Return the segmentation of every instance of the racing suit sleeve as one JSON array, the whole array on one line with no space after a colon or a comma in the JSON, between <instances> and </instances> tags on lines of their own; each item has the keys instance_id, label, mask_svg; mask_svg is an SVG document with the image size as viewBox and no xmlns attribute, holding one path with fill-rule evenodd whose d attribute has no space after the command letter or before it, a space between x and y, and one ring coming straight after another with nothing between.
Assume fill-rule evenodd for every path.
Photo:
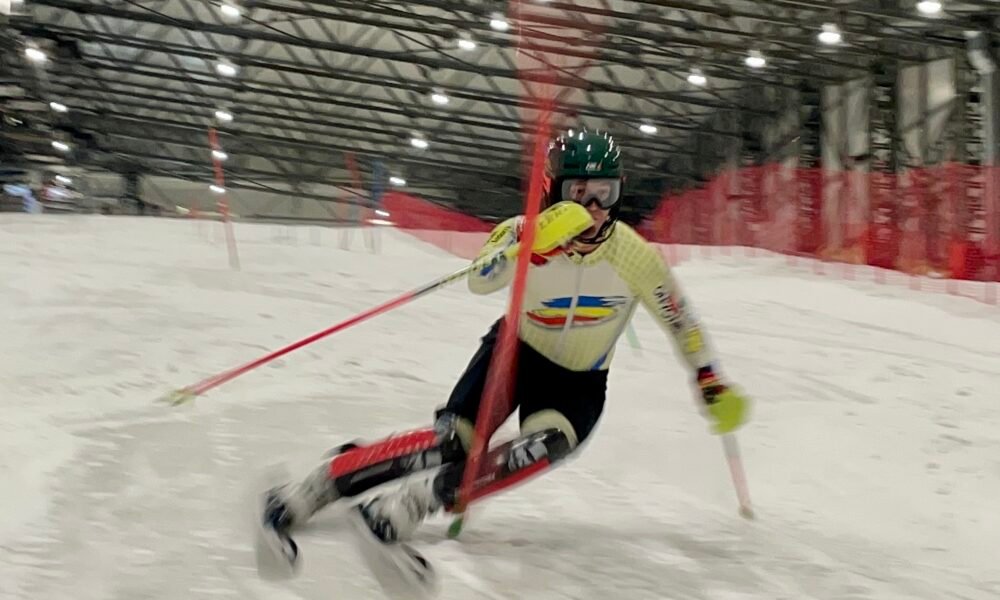
<instances>
[{"instance_id":1,"label":"racing suit sleeve","mask_svg":"<svg viewBox=\"0 0 1000 600\"><path fill-rule=\"evenodd\" d=\"M715 358L707 343L705 331L669 267L652 245L647 242L636 233L630 232L624 249L627 256L624 262L627 281L642 303L672 340L675 347L694 374L714 364Z\"/></svg>"}]
</instances>

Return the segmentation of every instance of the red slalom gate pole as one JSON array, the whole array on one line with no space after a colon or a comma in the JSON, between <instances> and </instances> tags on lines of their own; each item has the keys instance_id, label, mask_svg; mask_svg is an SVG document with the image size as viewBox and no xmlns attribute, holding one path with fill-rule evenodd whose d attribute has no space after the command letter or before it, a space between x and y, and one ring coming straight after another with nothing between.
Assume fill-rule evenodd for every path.
<instances>
[{"instance_id":1,"label":"red slalom gate pole","mask_svg":"<svg viewBox=\"0 0 1000 600\"><path fill-rule=\"evenodd\" d=\"M533 72L532 80L543 85L540 92L532 93L530 85L526 85L528 103L538 111L533 120L536 124L524 214L524 227L507 312L499 332L496 348L490 364L475 425L475 435L463 473L453 512L455 516L448 533L453 538L458 536L466 519L469 506L479 497L474 487L489 446L489 439L507 417L505 409L509 408L517 369L517 336L527 276L541 202L545 159L556 105L560 102L558 90L558 74L568 74L575 78L580 77L579 71L589 68L589 64L566 68L555 63L548 51L558 48L535 43L531 38L536 35L534 25L549 23L547 16L523 0L514 0L509 8L517 31L517 53L521 59L534 61L541 66L519 65L519 73ZM577 38L546 30L546 40L571 46ZM565 31L580 34L581 30L574 29Z\"/></svg>"},{"instance_id":2,"label":"red slalom gate pole","mask_svg":"<svg viewBox=\"0 0 1000 600\"><path fill-rule=\"evenodd\" d=\"M213 152L213 166L216 185L223 190L220 195L218 203L218 207L223 218L226 234L230 265L235 270L239 270L240 266L234 233L229 213L229 209L225 184L225 177L222 167L221 160L214 155L214 151L221 151L215 128L209 128L209 140L210 146Z\"/></svg>"},{"instance_id":3,"label":"red slalom gate pole","mask_svg":"<svg viewBox=\"0 0 1000 600\"><path fill-rule=\"evenodd\" d=\"M550 100L544 107L538 119L540 125L534 142L533 157L522 233L507 313L499 331L496 349L490 364L477 417L474 437L463 474L454 511L455 516L448 533L453 538L459 535L466 519L468 507L475 495L474 485L479 476L480 464L488 451L489 439L506 417L506 411L496 407L505 408L509 406L517 369L517 336L531 253L534 243L541 202L543 169L553 107Z\"/></svg>"},{"instance_id":4,"label":"red slalom gate pole","mask_svg":"<svg viewBox=\"0 0 1000 600\"><path fill-rule=\"evenodd\" d=\"M504 254L508 259L512 258L519 252L520 244L516 244L505 250L474 262L450 274L435 280L386 302L369 309L325 329L252 361L207 378L202 381L167 394L159 401L176 406L188 402L208 391L278 358L314 342L410 302L457 281L473 271L481 269L500 254Z\"/></svg>"}]
</instances>

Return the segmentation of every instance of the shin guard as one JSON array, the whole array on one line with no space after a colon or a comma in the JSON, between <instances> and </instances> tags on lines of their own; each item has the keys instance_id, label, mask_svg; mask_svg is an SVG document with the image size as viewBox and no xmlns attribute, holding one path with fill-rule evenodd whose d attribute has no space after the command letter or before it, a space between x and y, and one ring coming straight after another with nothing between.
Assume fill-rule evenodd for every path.
<instances>
[{"instance_id":1,"label":"shin guard","mask_svg":"<svg viewBox=\"0 0 1000 600\"><path fill-rule=\"evenodd\" d=\"M461 499L464 504L501 492L547 470L555 463L565 458L572 452L574 445L563 431L552 428L532 433L502 445L488 452L483 461L482 473L477 474L469 496ZM435 491L448 510L455 506L462 479L465 461L445 466L435 481Z\"/></svg>"},{"instance_id":2,"label":"shin guard","mask_svg":"<svg viewBox=\"0 0 1000 600\"><path fill-rule=\"evenodd\" d=\"M465 453L454 427L436 426L432 428L420 429L390 436L382 440L353 448L334 457L329 464L328 474L340 497L355 496L374 487L419 471L435 468L450 462L464 459Z\"/></svg>"}]
</instances>

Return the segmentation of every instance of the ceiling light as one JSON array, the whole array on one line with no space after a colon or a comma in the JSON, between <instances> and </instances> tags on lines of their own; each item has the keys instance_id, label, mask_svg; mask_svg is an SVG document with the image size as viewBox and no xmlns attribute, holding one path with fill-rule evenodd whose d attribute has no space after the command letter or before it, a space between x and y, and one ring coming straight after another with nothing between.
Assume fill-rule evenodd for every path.
<instances>
[{"instance_id":1,"label":"ceiling light","mask_svg":"<svg viewBox=\"0 0 1000 600\"><path fill-rule=\"evenodd\" d=\"M42 51L37 48L33 47L28 47L25 51L25 55L31 60L35 62L45 62L48 58L46 54Z\"/></svg>"},{"instance_id":2,"label":"ceiling light","mask_svg":"<svg viewBox=\"0 0 1000 600\"><path fill-rule=\"evenodd\" d=\"M222 194L226 191L224 187L219 186L215 184L210 184L209 188L212 192L218 194Z\"/></svg>"},{"instance_id":3,"label":"ceiling light","mask_svg":"<svg viewBox=\"0 0 1000 600\"><path fill-rule=\"evenodd\" d=\"M63 175L56 175L54 179L59 182L65 185L71 185L72 183L72 179Z\"/></svg>"},{"instance_id":4,"label":"ceiling light","mask_svg":"<svg viewBox=\"0 0 1000 600\"><path fill-rule=\"evenodd\" d=\"M390 216L390 214L388 211L381 209L376 209L375 212L376 215L382 217L386 217L386 218Z\"/></svg>"},{"instance_id":5,"label":"ceiling light","mask_svg":"<svg viewBox=\"0 0 1000 600\"><path fill-rule=\"evenodd\" d=\"M241 15L241 11L239 7L230 3L224 2L219 7L221 13L225 16L232 18L239 18Z\"/></svg>"},{"instance_id":6,"label":"ceiling light","mask_svg":"<svg viewBox=\"0 0 1000 600\"><path fill-rule=\"evenodd\" d=\"M940 13L942 9L942 3L936 0L921 0L917 5L918 11L926 15L932 15Z\"/></svg>"},{"instance_id":7,"label":"ceiling light","mask_svg":"<svg viewBox=\"0 0 1000 600\"><path fill-rule=\"evenodd\" d=\"M489 23L491 28L497 31L507 31L509 28L509 22L505 19L501 13L494 13L491 15L491 19Z\"/></svg>"},{"instance_id":8,"label":"ceiling light","mask_svg":"<svg viewBox=\"0 0 1000 600\"><path fill-rule=\"evenodd\" d=\"M392 185L399 186L406 186L406 181L403 177L393 176L388 180ZM387 216L386 214L381 216Z\"/></svg>"},{"instance_id":9,"label":"ceiling light","mask_svg":"<svg viewBox=\"0 0 1000 600\"><path fill-rule=\"evenodd\" d=\"M755 50L751 50L749 54L745 60L746 65L752 68L761 68L766 65L766 61L761 52Z\"/></svg>"},{"instance_id":10,"label":"ceiling light","mask_svg":"<svg viewBox=\"0 0 1000 600\"><path fill-rule=\"evenodd\" d=\"M238 71L235 65L222 61L221 61L216 64L216 71L221 75L228 77L232 77L236 75Z\"/></svg>"},{"instance_id":11,"label":"ceiling light","mask_svg":"<svg viewBox=\"0 0 1000 600\"><path fill-rule=\"evenodd\" d=\"M223 161L228 160L228 154L221 150L212 150L212 157L218 160Z\"/></svg>"},{"instance_id":12,"label":"ceiling light","mask_svg":"<svg viewBox=\"0 0 1000 600\"><path fill-rule=\"evenodd\" d=\"M440 105L444 105L448 104L449 100L448 96L440 92L436 92L431 95L431 100L436 104Z\"/></svg>"},{"instance_id":13,"label":"ceiling light","mask_svg":"<svg viewBox=\"0 0 1000 600\"><path fill-rule=\"evenodd\" d=\"M57 112L64 113L68 111L68 107L64 104L57 102L53 101L48 104L52 110Z\"/></svg>"},{"instance_id":14,"label":"ceiling light","mask_svg":"<svg viewBox=\"0 0 1000 600\"><path fill-rule=\"evenodd\" d=\"M419 137L412 137L410 141L412 146L419 149L425 149L429 146L428 142L424 139Z\"/></svg>"},{"instance_id":15,"label":"ceiling light","mask_svg":"<svg viewBox=\"0 0 1000 600\"><path fill-rule=\"evenodd\" d=\"M223 122L231 122L234 118L233 114L225 110L217 110L214 114L217 119Z\"/></svg>"},{"instance_id":16,"label":"ceiling light","mask_svg":"<svg viewBox=\"0 0 1000 600\"><path fill-rule=\"evenodd\" d=\"M691 73L688 75L687 80L690 83L697 86L704 86L707 82L707 78L701 73L700 69L692 69Z\"/></svg>"},{"instance_id":17,"label":"ceiling light","mask_svg":"<svg viewBox=\"0 0 1000 600\"><path fill-rule=\"evenodd\" d=\"M475 42L469 39L462 38L457 41L457 45L459 49L467 51L473 50L477 47Z\"/></svg>"},{"instance_id":18,"label":"ceiling light","mask_svg":"<svg viewBox=\"0 0 1000 600\"><path fill-rule=\"evenodd\" d=\"M639 126L639 130L644 133L651 135L657 133L658 130L656 126L646 123L644 123Z\"/></svg>"},{"instance_id":19,"label":"ceiling light","mask_svg":"<svg viewBox=\"0 0 1000 600\"><path fill-rule=\"evenodd\" d=\"M63 142L55 140L51 142L52 147L60 151L65 152L69 151L70 147L69 145Z\"/></svg>"},{"instance_id":20,"label":"ceiling light","mask_svg":"<svg viewBox=\"0 0 1000 600\"><path fill-rule=\"evenodd\" d=\"M832 23L824 23L822 26L822 31L817 35L820 42L831 45L840 43L842 40L842 36L837 26Z\"/></svg>"}]
</instances>

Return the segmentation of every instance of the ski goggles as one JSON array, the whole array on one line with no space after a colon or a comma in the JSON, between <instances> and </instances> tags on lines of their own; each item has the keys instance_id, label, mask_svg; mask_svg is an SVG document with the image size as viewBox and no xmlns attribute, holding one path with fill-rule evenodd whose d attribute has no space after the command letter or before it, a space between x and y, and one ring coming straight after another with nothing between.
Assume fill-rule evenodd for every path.
<instances>
[{"instance_id":1,"label":"ski goggles","mask_svg":"<svg viewBox=\"0 0 1000 600\"><path fill-rule=\"evenodd\" d=\"M620 199L622 182L617 178L591 178L583 179L578 178L564 180L561 185L561 199L574 201L586 207L595 200L601 208L605 210L612 208Z\"/></svg>"}]
</instances>

